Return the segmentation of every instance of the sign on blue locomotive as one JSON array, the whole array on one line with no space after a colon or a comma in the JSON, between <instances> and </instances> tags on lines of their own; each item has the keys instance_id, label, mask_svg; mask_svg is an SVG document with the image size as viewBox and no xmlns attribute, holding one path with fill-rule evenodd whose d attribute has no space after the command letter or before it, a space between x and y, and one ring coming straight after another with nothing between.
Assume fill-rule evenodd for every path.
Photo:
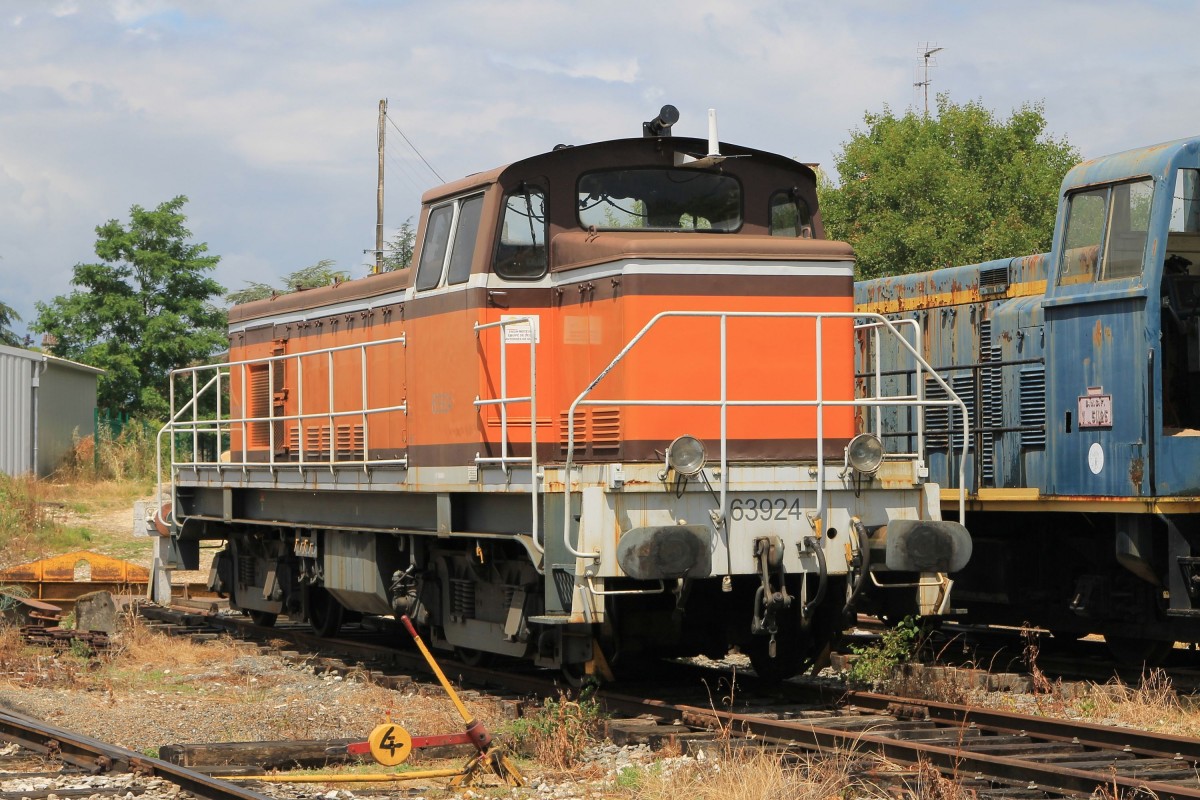
<instances>
[{"instance_id":1,"label":"sign on blue locomotive","mask_svg":"<svg viewBox=\"0 0 1200 800\"><path fill-rule=\"evenodd\" d=\"M1177 641L1200 642L1200 295L1200 137L1089 160L1070 170L1062 185L1052 249L1047 253L861 282L856 285L856 309L916 322L917 348L968 406L968 435L955 411L930 411L923 429L909 409L879 409L884 440L892 446L923 447L931 479L946 488L959 486L960 468L968 489L975 557L956 583L955 602L967 619L1008 624L1032 623L1065 637L1102 633L1119 660L1160 661ZM859 353L859 390L889 387L921 396L936 397L940 388L897 364L902 348L864 341Z\"/></svg>"}]
</instances>

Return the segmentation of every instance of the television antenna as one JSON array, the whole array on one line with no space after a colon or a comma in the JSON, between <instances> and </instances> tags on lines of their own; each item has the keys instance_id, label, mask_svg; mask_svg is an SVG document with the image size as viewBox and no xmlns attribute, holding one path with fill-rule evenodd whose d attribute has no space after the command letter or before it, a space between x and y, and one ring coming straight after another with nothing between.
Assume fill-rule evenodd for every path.
<instances>
[{"instance_id":1,"label":"television antenna","mask_svg":"<svg viewBox=\"0 0 1200 800\"><path fill-rule=\"evenodd\" d=\"M935 54L945 49L932 42L926 42L920 48L920 56L923 61L923 72L919 72L917 81L913 85L923 90L924 100L924 113L926 117L929 113L928 94L928 89L931 82L930 68L937 66ZM922 69L919 65L918 70Z\"/></svg>"}]
</instances>

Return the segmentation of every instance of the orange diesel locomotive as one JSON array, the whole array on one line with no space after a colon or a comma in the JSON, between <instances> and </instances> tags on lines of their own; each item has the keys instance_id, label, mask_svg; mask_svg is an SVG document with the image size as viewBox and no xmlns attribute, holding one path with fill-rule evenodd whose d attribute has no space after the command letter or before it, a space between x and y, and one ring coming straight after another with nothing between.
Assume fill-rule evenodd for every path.
<instances>
[{"instance_id":1,"label":"orange diesel locomotive","mask_svg":"<svg viewBox=\"0 0 1200 800\"><path fill-rule=\"evenodd\" d=\"M948 579L969 557L970 541L962 524L938 521L939 497L916 453L886 453L870 428L870 407L917 401L914 397L854 397L855 324L878 336L902 335L885 319L853 312L853 253L846 244L824 240L812 169L785 157L717 142L711 115L709 140L673 137L674 109L666 106L639 138L564 147L433 189L424 196L412 267L232 308L229 361L174 373L169 507L160 518L168 566L194 566L200 539L224 540L211 570L212 587L264 624L281 614L305 618L328 636L349 616L407 614L425 628L431 645L473 659L499 654L562 669L573 678L628 666L644 655L721 655L738 646L764 675L792 675L818 660L866 588L904 593L916 608L935 612L947 601ZM938 378L912 351L916 369Z\"/></svg>"}]
</instances>

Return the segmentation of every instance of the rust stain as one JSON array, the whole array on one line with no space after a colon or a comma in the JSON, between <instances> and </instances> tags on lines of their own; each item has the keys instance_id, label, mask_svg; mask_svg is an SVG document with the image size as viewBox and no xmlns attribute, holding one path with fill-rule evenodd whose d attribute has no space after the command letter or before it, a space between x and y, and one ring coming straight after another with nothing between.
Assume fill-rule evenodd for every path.
<instances>
[{"instance_id":1,"label":"rust stain","mask_svg":"<svg viewBox=\"0 0 1200 800\"><path fill-rule=\"evenodd\" d=\"M149 571L139 565L87 551L78 551L12 567L0 572L0 581L75 582L75 567L80 562L85 562L89 565L91 582L134 583L145 583L149 578Z\"/></svg>"},{"instance_id":2,"label":"rust stain","mask_svg":"<svg viewBox=\"0 0 1200 800\"><path fill-rule=\"evenodd\" d=\"M1094 347L1097 351L1102 348L1104 340L1104 336L1102 320L1096 319L1092 337ZM1111 331L1108 338L1111 340Z\"/></svg>"},{"instance_id":3,"label":"rust stain","mask_svg":"<svg viewBox=\"0 0 1200 800\"><path fill-rule=\"evenodd\" d=\"M1138 457L1131 459L1129 473L1130 479L1134 487L1140 487L1143 479L1144 471L1144 462L1142 458Z\"/></svg>"}]
</instances>

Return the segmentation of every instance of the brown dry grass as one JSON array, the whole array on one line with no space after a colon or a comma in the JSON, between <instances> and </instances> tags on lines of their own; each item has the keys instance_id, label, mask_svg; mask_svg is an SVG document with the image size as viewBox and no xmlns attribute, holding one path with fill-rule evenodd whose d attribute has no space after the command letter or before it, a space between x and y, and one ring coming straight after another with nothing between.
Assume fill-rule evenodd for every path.
<instances>
[{"instance_id":1,"label":"brown dry grass","mask_svg":"<svg viewBox=\"0 0 1200 800\"><path fill-rule=\"evenodd\" d=\"M587 748L598 741L603 720L598 705L593 701L575 701L562 694L558 699L546 698L540 708L508 724L506 733L513 741L515 750L555 770L567 771L579 765Z\"/></svg>"},{"instance_id":2,"label":"brown dry grass","mask_svg":"<svg viewBox=\"0 0 1200 800\"><path fill-rule=\"evenodd\" d=\"M676 770L657 769L652 765L633 774L627 771L616 781L634 800L667 800L684 797L694 800L828 800L832 798L888 798L893 796L872 770L864 769L860 760L852 754L822 754L800 758L779 752L728 749L722 757Z\"/></svg>"},{"instance_id":3,"label":"brown dry grass","mask_svg":"<svg viewBox=\"0 0 1200 800\"><path fill-rule=\"evenodd\" d=\"M1145 730L1169 732L1192 737L1200 736L1200 713L1182 703L1167 673L1159 668L1144 673L1136 687L1117 680L1101 685L1094 685L1073 704L1082 715L1107 723L1118 723Z\"/></svg>"}]
</instances>

